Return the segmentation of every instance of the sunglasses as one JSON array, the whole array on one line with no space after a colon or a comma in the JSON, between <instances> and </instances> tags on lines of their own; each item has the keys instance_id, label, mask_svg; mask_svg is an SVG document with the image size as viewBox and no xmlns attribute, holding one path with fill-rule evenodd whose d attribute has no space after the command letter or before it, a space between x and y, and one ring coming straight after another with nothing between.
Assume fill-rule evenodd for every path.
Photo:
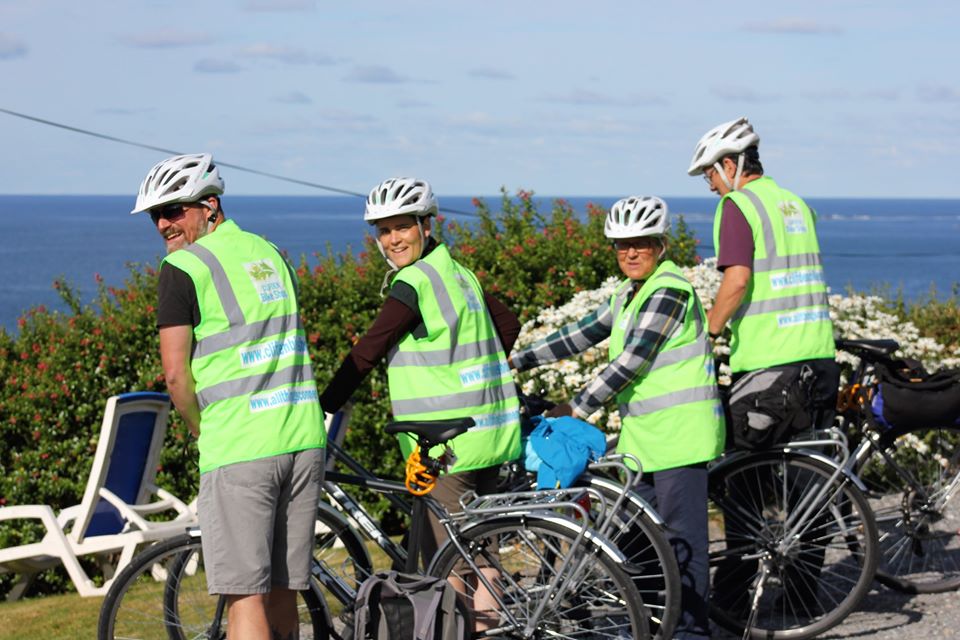
<instances>
[{"instance_id":1,"label":"sunglasses","mask_svg":"<svg viewBox=\"0 0 960 640\"><path fill-rule=\"evenodd\" d=\"M149 212L152 220L155 225L162 219L172 222L179 220L184 217L188 208L202 206L198 203L175 203L152 209Z\"/></svg>"}]
</instances>

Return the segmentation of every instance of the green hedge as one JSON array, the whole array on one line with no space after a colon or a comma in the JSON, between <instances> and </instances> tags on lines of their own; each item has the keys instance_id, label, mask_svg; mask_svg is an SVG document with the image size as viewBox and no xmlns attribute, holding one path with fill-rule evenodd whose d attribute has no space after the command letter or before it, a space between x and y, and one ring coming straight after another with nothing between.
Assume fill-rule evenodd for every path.
<instances>
[{"instance_id":1,"label":"green hedge","mask_svg":"<svg viewBox=\"0 0 960 640\"><path fill-rule=\"evenodd\" d=\"M135 264L122 287L108 287L101 281L94 305L82 305L71 287L61 280L55 284L70 311L62 314L35 307L22 317L17 337L0 330L0 420L4 445L0 454L0 505L47 504L57 509L79 503L92 460L105 400L111 394L137 390L165 390L155 327L156 268ZM530 192L521 191L513 198L504 191L497 209L475 200L478 218L467 225L438 218L437 234L450 245L455 256L476 272L483 285L526 320L542 308L565 301L576 291L594 288L617 269L615 259L602 234L604 210L591 206L580 215L564 201L555 201L549 213L538 212ZM324 388L355 339L364 333L383 302L379 292L387 266L369 237L362 252L336 255L328 249L310 260L301 256L298 267L305 325L320 389ZM385 369L381 366L371 374L358 393L346 447L369 468L390 476L400 476L401 461L394 439L381 431L389 410ZM197 447L175 413L158 473L158 483L188 501L198 490ZM670 256L682 265L696 261L695 242L680 219L675 223ZM39 527L0 525L0 546L36 541ZM32 593L64 588L65 574L53 571L39 580ZM374 497L374 509L392 527L396 518Z\"/></svg>"}]
</instances>

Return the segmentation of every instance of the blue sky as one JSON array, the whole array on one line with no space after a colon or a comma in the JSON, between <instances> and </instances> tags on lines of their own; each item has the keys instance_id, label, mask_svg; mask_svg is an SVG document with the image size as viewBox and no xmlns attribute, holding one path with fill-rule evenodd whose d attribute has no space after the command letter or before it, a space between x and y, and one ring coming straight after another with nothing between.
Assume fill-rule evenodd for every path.
<instances>
[{"instance_id":1,"label":"blue sky","mask_svg":"<svg viewBox=\"0 0 960 640\"><path fill-rule=\"evenodd\" d=\"M177 0L0 0L0 108L186 153L208 150L221 160L359 192L394 174L430 179L439 195L477 195L526 188L543 195L709 195L700 179L685 176L696 140L713 125L745 114L755 124L767 173L798 193L811 196L894 197L960 197L957 177L960 142L959 2L868 2L849 0L776 3L552 1L412 2L312 2L308 0L181 1ZM0 114L0 193L133 194L146 171L165 154L110 143ZM316 190L226 170L228 194L315 194Z\"/></svg>"}]
</instances>

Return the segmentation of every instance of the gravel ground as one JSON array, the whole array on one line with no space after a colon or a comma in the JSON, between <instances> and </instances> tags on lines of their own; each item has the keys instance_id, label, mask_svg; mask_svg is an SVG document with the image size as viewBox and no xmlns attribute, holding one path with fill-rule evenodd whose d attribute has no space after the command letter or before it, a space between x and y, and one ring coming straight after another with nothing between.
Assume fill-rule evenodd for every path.
<instances>
[{"instance_id":1,"label":"gravel ground","mask_svg":"<svg viewBox=\"0 0 960 640\"><path fill-rule=\"evenodd\" d=\"M952 592L937 594L905 594L888 589L876 583L861 603L859 609L846 618L843 623L818 637L827 640L862 638L874 640L901 640L947 638L960 638L960 593ZM718 630L713 636L715 640L728 640L738 637Z\"/></svg>"}]
</instances>

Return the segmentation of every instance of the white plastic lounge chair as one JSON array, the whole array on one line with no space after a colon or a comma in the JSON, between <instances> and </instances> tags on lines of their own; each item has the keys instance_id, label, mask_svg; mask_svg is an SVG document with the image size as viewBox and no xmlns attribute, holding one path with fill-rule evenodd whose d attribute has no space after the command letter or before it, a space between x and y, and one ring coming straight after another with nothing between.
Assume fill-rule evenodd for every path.
<instances>
[{"instance_id":1,"label":"white plastic lounge chair","mask_svg":"<svg viewBox=\"0 0 960 640\"><path fill-rule=\"evenodd\" d=\"M46 504L0 507L0 521L23 519L39 520L47 531L41 542L0 549L0 573L15 573L19 578L6 599L15 600L21 597L36 574L62 563L81 596L103 595L109 589L113 576L127 564L141 545L177 535L196 524L196 515L184 502L154 484L159 458L167 428L170 400L166 393L136 392L111 397L107 400L98 446L81 504L64 509L58 515ZM95 559L103 574L103 583L99 588L77 560L85 556ZM171 511L171 518L161 522L149 521L144 516Z\"/></svg>"}]
</instances>

